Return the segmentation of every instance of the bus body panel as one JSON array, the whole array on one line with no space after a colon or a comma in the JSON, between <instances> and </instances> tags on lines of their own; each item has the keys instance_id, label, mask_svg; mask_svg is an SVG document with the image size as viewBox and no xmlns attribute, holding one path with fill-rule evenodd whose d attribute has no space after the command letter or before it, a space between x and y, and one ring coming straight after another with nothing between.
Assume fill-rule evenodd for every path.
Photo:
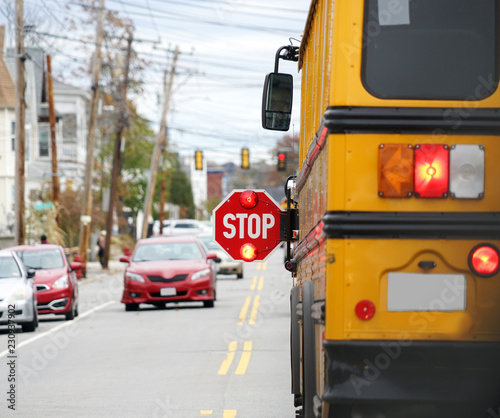
<instances>
[{"instance_id":1,"label":"bus body panel","mask_svg":"<svg viewBox=\"0 0 500 418\"><path fill-rule=\"evenodd\" d=\"M297 185L299 220L299 237L294 253L296 263L295 282L300 288L312 281L316 375L314 399L322 403L321 411L312 412L310 388L304 386L305 376L301 376L304 417L341 418L355 416L373 416L382 411L389 417L470 417L479 415L462 407L461 401L481 402L480 413L498 410L500 386L497 376L500 372L500 274L485 278L471 272L468 260L472 247L485 242L500 248L500 91L479 77L476 91L490 90L489 94L470 95L460 99L426 98L382 98L369 91L365 73L368 47L378 40L377 28L365 25L366 5L400 3L380 0L312 0L299 54L299 69L302 73L300 146ZM441 198L381 197L378 182L379 149L386 144L406 144L414 149L421 144L440 144L450 149L455 145L476 145L484 148L484 193L475 198L459 199L447 194ZM355 312L360 301L372 301L375 313L371 319L363 320ZM497 27L494 80L498 80L499 40ZM498 0L486 0L479 4L498 9ZM303 343L299 353L292 353L293 357L302 359L306 355ZM454 66L449 72L459 72L462 66ZM403 2L414 8L419 2ZM321 138L325 128L328 133L324 142ZM425 2L428 8L438 2ZM447 406L436 412L442 402ZM405 30L404 24L394 30Z\"/></svg>"}]
</instances>

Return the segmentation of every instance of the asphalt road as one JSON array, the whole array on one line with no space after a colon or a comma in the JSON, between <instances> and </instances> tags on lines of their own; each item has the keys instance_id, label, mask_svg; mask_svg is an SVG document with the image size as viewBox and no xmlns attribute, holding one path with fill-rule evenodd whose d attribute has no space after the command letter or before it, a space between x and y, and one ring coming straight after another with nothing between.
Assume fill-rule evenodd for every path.
<instances>
[{"instance_id":1,"label":"asphalt road","mask_svg":"<svg viewBox=\"0 0 500 418\"><path fill-rule=\"evenodd\" d=\"M143 305L139 312L126 312L120 301L123 280L120 272L94 274L80 282L80 316L72 322L57 316L42 316L39 328L33 333L16 332L14 337L8 335L7 327L0 328L0 416L33 417L114 417L187 418L205 416L217 418L279 418L294 417L293 398L290 392L289 327L289 290L293 281L282 265L283 254L279 248L266 262L245 263L244 280L236 280L236 276L219 276L215 308L203 308L201 303L169 305L164 310ZM14 353L9 353L8 349L13 341L15 345Z\"/></svg>"}]
</instances>

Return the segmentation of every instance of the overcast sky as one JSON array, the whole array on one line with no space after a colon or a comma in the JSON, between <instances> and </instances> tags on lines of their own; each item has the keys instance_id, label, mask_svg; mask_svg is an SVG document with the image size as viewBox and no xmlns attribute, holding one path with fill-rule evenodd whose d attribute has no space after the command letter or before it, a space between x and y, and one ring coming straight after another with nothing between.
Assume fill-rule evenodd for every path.
<instances>
[{"instance_id":1,"label":"overcast sky","mask_svg":"<svg viewBox=\"0 0 500 418\"><path fill-rule=\"evenodd\" d=\"M201 149L209 160L221 163L229 161L239 164L241 147L250 148L251 162L265 160L271 163L274 157L269 153L283 133L262 130L260 117L263 81L266 73L273 71L275 54L278 48L291 42L298 46L304 26L309 5L309 0L275 0L271 2L259 0L105 0L105 8L118 11L121 17L132 21L135 28L134 39L145 42L134 42L134 48L145 59L153 62L145 73L146 91L143 96L134 98L138 104L141 115L154 122L156 127L161 117L162 104L158 102L158 93L162 92L163 69L171 65L172 54L165 53L167 49L181 48L168 122L170 147L183 155L193 155L196 149ZM81 9L77 1L68 4L67 0L25 0L25 24L34 24L37 31L49 34L39 37L39 44L52 55L53 72L62 74L70 66L68 61L78 48L69 41L65 47L64 40L49 35L79 37L79 33L68 29L62 17L76 17ZM300 79L296 63L281 62L280 71L295 75L295 98L299 99ZM11 0L1 0L0 5L0 24L6 24L15 2ZM291 133L298 133L300 111L299 101L295 100ZM86 87L91 80L83 73L81 79L71 81Z\"/></svg>"}]
</instances>

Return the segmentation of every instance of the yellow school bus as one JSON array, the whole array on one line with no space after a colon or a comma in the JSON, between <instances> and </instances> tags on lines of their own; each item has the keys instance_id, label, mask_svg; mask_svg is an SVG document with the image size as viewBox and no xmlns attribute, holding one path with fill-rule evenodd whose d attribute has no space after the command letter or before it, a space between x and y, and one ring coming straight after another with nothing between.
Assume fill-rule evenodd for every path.
<instances>
[{"instance_id":1,"label":"yellow school bus","mask_svg":"<svg viewBox=\"0 0 500 418\"><path fill-rule=\"evenodd\" d=\"M356 417L463 417L472 418L500 416L500 181L499 0L312 0L300 46L285 46L277 51L274 72L265 77L262 122L265 129L287 130L290 122L293 75L279 73L279 60L297 61L301 84L300 156L294 186L289 188L289 209L298 214L297 230L287 236L298 236L286 266L294 274L291 295L291 337L292 387L298 416L333 418Z\"/></svg>"}]
</instances>

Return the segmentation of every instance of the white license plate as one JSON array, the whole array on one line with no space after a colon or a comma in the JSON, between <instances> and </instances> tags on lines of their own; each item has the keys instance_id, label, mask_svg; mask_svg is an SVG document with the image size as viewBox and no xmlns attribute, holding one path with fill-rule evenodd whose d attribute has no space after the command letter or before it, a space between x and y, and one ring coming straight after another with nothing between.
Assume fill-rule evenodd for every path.
<instances>
[{"instance_id":1,"label":"white license plate","mask_svg":"<svg viewBox=\"0 0 500 418\"><path fill-rule=\"evenodd\" d=\"M176 288L164 288L160 289L160 295L163 296L176 296Z\"/></svg>"},{"instance_id":2,"label":"white license plate","mask_svg":"<svg viewBox=\"0 0 500 418\"><path fill-rule=\"evenodd\" d=\"M428 311L463 311L466 307L466 280L464 275L456 274L429 274L407 273L388 273L388 311L395 312Z\"/></svg>"}]
</instances>

